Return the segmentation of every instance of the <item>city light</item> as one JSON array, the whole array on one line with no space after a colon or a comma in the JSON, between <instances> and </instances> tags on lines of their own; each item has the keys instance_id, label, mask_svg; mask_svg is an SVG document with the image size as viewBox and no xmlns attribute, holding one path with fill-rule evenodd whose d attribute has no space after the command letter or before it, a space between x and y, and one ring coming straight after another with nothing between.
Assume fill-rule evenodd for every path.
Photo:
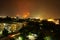
<instances>
[{"instance_id":1,"label":"city light","mask_svg":"<svg viewBox=\"0 0 60 40\"><path fill-rule=\"evenodd\" d=\"M18 36L20 37L16 38L16 40L23 40L23 37Z\"/></svg>"},{"instance_id":2,"label":"city light","mask_svg":"<svg viewBox=\"0 0 60 40\"><path fill-rule=\"evenodd\" d=\"M55 24L59 24L59 20L52 19L48 19L48 21L51 21L55 23Z\"/></svg>"},{"instance_id":3,"label":"city light","mask_svg":"<svg viewBox=\"0 0 60 40\"><path fill-rule=\"evenodd\" d=\"M4 27L6 25L4 22Z\"/></svg>"},{"instance_id":4,"label":"city light","mask_svg":"<svg viewBox=\"0 0 60 40\"><path fill-rule=\"evenodd\" d=\"M54 21L54 19L48 19L48 21Z\"/></svg>"},{"instance_id":5,"label":"city light","mask_svg":"<svg viewBox=\"0 0 60 40\"><path fill-rule=\"evenodd\" d=\"M29 34L27 37L30 39L28 40L35 40L37 36L38 35L31 33L33 34Z\"/></svg>"},{"instance_id":6,"label":"city light","mask_svg":"<svg viewBox=\"0 0 60 40\"><path fill-rule=\"evenodd\" d=\"M2 31L0 31L0 35L2 35Z\"/></svg>"},{"instance_id":7,"label":"city light","mask_svg":"<svg viewBox=\"0 0 60 40\"><path fill-rule=\"evenodd\" d=\"M16 22L15 21L13 21L12 22L11 21L9 22L8 19L7 20L8 22L2 22L2 23L0 23L0 34L2 38L2 36L4 37L5 36L7 37L8 36L8 38L15 39L15 40L24 40L25 39L25 40L35 40L36 39L38 40L39 39L40 40L40 36L39 35L43 35L41 39L44 39L44 40L52 40L53 37L52 36L54 36L55 34L58 35L58 34L56 34L58 32L59 33L58 31L59 31L59 27L60 27L60 25L59 25L59 20L56 19L47 19L45 20L43 19L41 20L39 19L39 17L37 17L37 19L36 18L30 19L29 17L28 20L24 19L21 20L20 17L19 20L16 20ZM11 19L15 20L15 18L13 19L12 17ZM23 21L22 23L21 21ZM57 23L58 25L56 25ZM50 23L50 22L52 22ZM46 23L48 23L46 24ZM52 25L50 26L50 25ZM55 30L57 30L55 31ZM8 35L6 36L6 35ZM4 19L3 20L4 20ZM56 31L57 31L57 32ZM42 33L42 34L41 34ZM51 35L50 34L51 34Z\"/></svg>"},{"instance_id":8,"label":"city light","mask_svg":"<svg viewBox=\"0 0 60 40\"><path fill-rule=\"evenodd\" d=\"M55 24L59 24L59 20L53 21L55 22Z\"/></svg>"},{"instance_id":9,"label":"city light","mask_svg":"<svg viewBox=\"0 0 60 40\"><path fill-rule=\"evenodd\" d=\"M16 31L16 24L12 24L11 27L11 31L14 32Z\"/></svg>"},{"instance_id":10,"label":"city light","mask_svg":"<svg viewBox=\"0 0 60 40\"><path fill-rule=\"evenodd\" d=\"M43 39L46 40L52 40L50 36L47 36Z\"/></svg>"}]
</instances>

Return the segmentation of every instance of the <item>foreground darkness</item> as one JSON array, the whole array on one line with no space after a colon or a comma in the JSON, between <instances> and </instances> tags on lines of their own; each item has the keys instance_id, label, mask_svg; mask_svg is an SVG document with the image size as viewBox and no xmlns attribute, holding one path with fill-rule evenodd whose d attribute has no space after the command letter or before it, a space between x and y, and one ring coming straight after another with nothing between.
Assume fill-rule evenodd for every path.
<instances>
[{"instance_id":1,"label":"foreground darkness","mask_svg":"<svg viewBox=\"0 0 60 40\"><path fill-rule=\"evenodd\" d=\"M0 36L0 40L60 40L60 24L56 24L54 22L51 21L47 21L47 20L40 20L40 19L30 19L29 17L28 19L20 19L20 18L11 18L12 17L0 18L0 31L2 31L2 34L0 33L1 36ZM13 27L9 29L9 25L13 25L13 26L10 26L10 27ZM3 26L1 26L1 25L3 25L3 22L5 26L4 26L4 29ZM23 23L21 24L22 26L20 26L20 24L19 23ZM28 37L29 34L31 38ZM18 27L18 25L15 24L19 24L19 27ZM15 27L18 27L18 28L15 28ZM12 32L9 32L9 30ZM10 24L8 25L8 24ZM20 27L22 27L20 28ZM18 29L19 28L19 30ZM20 37L22 37L20 38ZM16 26L15 25L16 25ZM2 28L1 27L2 27ZM7 28L6 27L7 27ZM2 28L3 28L3 29ZM16 29L16 30L15 30ZM34 36L33 36L34 35Z\"/></svg>"}]
</instances>

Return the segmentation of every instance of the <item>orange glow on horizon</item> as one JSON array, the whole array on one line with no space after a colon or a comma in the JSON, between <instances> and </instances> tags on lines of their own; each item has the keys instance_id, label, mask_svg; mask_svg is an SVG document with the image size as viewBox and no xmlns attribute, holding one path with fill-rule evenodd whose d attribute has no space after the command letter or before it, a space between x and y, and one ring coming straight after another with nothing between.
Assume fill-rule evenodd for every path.
<instances>
[{"instance_id":1,"label":"orange glow on horizon","mask_svg":"<svg viewBox=\"0 0 60 40\"><path fill-rule=\"evenodd\" d=\"M29 17L30 13L28 12L24 12L22 16L24 18L25 18Z\"/></svg>"},{"instance_id":2,"label":"orange glow on horizon","mask_svg":"<svg viewBox=\"0 0 60 40\"><path fill-rule=\"evenodd\" d=\"M18 17L20 15L17 13L14 15Z\"/></svg>"}]
</instances>

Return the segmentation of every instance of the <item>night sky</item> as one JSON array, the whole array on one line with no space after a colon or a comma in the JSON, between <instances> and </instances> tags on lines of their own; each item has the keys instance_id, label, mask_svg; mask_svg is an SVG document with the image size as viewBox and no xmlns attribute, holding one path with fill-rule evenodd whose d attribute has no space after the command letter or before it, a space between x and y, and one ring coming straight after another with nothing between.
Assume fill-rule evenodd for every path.
<instances>
[{"instance_id":1,"label":"night sky","mask_svg":"<svg viewBox=\"0 0 60 40\"><path fill-rule=\"evenodd\" d=\"M35 17L48 18L60 18L60 1L58 0L0 0L0 16L16 16L16 15L21 17L26 14L29 16L26 17ZM28 14L29 12L29 15Z\"/></svg>"}]
</instances>

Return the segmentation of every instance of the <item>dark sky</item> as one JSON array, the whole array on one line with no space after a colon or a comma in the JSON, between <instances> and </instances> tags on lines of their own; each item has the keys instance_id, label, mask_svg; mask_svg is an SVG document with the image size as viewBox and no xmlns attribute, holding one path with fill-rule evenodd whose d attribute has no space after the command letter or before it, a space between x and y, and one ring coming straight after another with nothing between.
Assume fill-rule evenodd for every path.
<instances>
[{"instance_id":1,"label":"dark sky","mask_svg":"<svg viewBox=\"0 0 60 40\"><path fill-rule=\"evenodd\" d=\"M3 16L3 15L6 16L16 16L17 15L22 16L24 13L29 12L30 13L29 17L35 17L48 18L60 18L60 1L58 0L0 0L0 15Z\"/></svg>"}]
</instances>

